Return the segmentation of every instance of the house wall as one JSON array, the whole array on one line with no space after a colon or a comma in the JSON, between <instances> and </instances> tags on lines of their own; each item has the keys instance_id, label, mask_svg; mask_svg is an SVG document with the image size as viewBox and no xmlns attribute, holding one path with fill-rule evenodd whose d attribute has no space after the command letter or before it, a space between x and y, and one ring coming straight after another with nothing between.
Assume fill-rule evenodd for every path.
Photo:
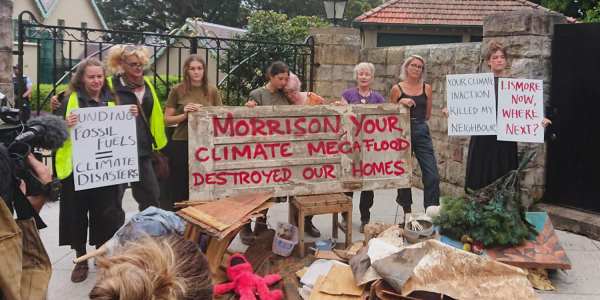
<instances>
[{"instance_id":1,"label":"house wall","mask_svg":"<svg viewBox=\"0 0 600 300\"><path fill-rule=\"evenodd\" d=\"M39 10L34 0L20 0L15 2L15 6L13 10L13 19L17 19L18 15L25 9L33 13L37 20L46 25L57 25L59 19L65 20L65 26L74 27L81 27L81 22L86 22L88 28L100 29L103 26L90 1L88 0L59 0L54 7L50 10L50 13L45 20ZM24 62L23 64L24 74L28 75L36 84L38 78L37 47L35 43L26 43L24 45ZM71 58L76 59L83 53L84 49L83 43L77 43L73 42L71 50ZM65 43L63 51L64 57L69 57L69 52L68 44ZM12 58L16 64L18 57L16 55ZM17 41L14 41L14 49L17 50Z\"/></svg>"},{"instance_id":2,"label":"house wall","mask_svg":"<svg viewBox=\"0 0 600 300\"><path fill-rule=\"evenodd\" d=\"M179 74L181 68L181 72L183 72L182 68L185 60L190 55L189 50L185 49L181 51L181 67L179 60L179 51L175 49L171 49L169 56L169 74L176 76ZM217 74L217 61L212 55L208 55L207 65L207 69L206 73L209 83L217 85ZM156 62L158 74L166 74L167 70L167 56L165 50ZM206 50L198 49L198 53L196 53L206 60ZM219 81L226 75L223 72L219 72ZM183 73L180 75L183 76Z\"/></svg>"},{"instance_id":3,"label":"house wall","mask_svg":"<svg viewBox=\"0 0 600 300\"><path fill-rule=\"evenodd\" d=\"M378 33L387 33L419 35L431 35L454 36L462 37L462 42L470 42L473 35L474 36L482 36L482 29L470 28L427 28L423 27L419 28L413 28L409 27L401 28L374 28L366 27L361 30L362 38L362 44L363 48L373 48L377 47L377 39Z\"/></svg>"},{"instance_id":4,"label":"house wall","mask_svg":"<svg viewBox=\"0 0 600 300\"><path fill-rule=\"evenodd\" d=\"M507 48L509 56L509 72L512 77L539 79L544 79L544 102L549 101L551 71L550 56L553 24L565 21L563 17L543 12L523 11L510 14L494 15L484 19L484 42L377 48L361 47L359 31L355 29L337 28L313 29L311 33L315 39L315 61L318 65L315 78L315 92L331 100L339 99L343 89L355 85L352 70L355 64L361 61L372 62L376 67L373 89L383 94L387 98L393 84L398 82L399 68L405 58L413 54L421 55L427 62L427 82L431 84L433 89L433 105L432 116L429 123L441 181L440 187L443 195L460 195L464 194L465 174L469 137L448 137L447 132L447 121L442 112L442 108L446 106L445 93L445 75L450 74L464 74L490 71L482 58L488 42L493 39L501 41ZM542 198L544 190L545 144L533 144L519 143L519 150L535 149L538 153L535 159L524 172L521 184L524 200L531 201ZM418 165L415 159L413 163L414 168L413 185L422 187Z\"/></svg>"}]
</instances>

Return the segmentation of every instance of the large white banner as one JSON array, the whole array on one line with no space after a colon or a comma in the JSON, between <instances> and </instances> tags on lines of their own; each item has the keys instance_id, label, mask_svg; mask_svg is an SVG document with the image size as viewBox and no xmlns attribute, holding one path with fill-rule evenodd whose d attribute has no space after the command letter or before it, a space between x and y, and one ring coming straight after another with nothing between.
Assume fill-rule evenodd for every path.
<instances>
[{"instance_id":1,"label":"large white banner","mask_svg":"<svg viewBox=\"0 0 600 300\"><path fill-rule=\"evenodd\" d=\"M130 111L130 106L117 106L115 107L83 108L72 111L78 116L79 122L70 130L70 137L73 144L72 159L75 191L130 182L139 181L136 126L135 118Z\"/></svg>"},{"instance_id":2,"label":"large white banner","mask_svg":"<svg viewBox=\"0 0 600 300\"><path fill-rule=\"evenodd\" d=\"M448 115L448 136L492 135L496 135L496 112L494 82L494 78L492 73L478 73L476 74L455 74L446 76L446 94Z\"/></svg>"},{"instance_id":3,"label":"large white banner","mask_svg":"<svg viewBox=\"0 0 600 300\"><path fill-rule=\"evenodd\" d=\"M544 142L544 129L542 125L542 121L544 117L543 104L543 80L525 79L502 78L499 80L498 93L498 140L507 141L542 143Z\"/></svg>"}]
</instances>

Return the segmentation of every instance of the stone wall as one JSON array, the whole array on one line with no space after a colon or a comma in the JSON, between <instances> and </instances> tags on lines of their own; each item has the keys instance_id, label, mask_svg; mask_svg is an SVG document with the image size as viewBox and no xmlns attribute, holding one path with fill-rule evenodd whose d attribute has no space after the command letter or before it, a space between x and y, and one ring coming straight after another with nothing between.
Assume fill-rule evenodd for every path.
<instances>
[{"instance_id":1,"label":"stone wall","mask_svg":"<svg viewBox=\"0 0 600 300\"><path fill-rule=\"evenodd\" d=\"M335 27L327 28L311 29L310 33L315 40L315 61L316 67L314 80L314 91L328 100L339 99L342 91L349 87L354 86L353 71L354 66L359 62L359 58L361 43L358 29Z\"/></svg>"},{"instance_id":2,"label":"stone wall","mask_svg":"<svg viewBox=\"0 0 600 300\"><path fill-rule=\"evenodd\" d=\"M12 70L12 12L13 2L10 0L0 0L0 92L7 95L8 99L13 99Z\"/></svg>"},{"instance_id":3,"label":"stone wall","mask_svg":"<svg viewBox=\"0 0 600 300\"><path fill-rule=\"evenodd\" d=\"M450 74L489 72L488 66L483 62L483 54L489 41L493 39L502 42L507 48L509 59L509 76L544 80L544 99L547 103L550 89L551 67L550 63L552 30L554 24L564 22L564 18L557 14L527 10L509 14L492 15L484 20L484 43L465 43L360 49L360 36L358 30L345 28L313 29L311 33L315 39L315 61L318 65L315 76L315 92L330 100L339 99L343 89L355 85L353 77L353 66L360 61L372 62L376 68L373 88L387 97L392 86L398 82L399 68L405 58L412 54L422 55L426 61L426 81L433 86L433 106L432 117L429 123L437 159L441 181L440 187L443 195L460 195L464 193L464 183L469 137L447 137L447 120L442 113L442 108L446 106L445 93L445 75ZM522 180L523 194L528 201L541 198L544 190L544 179L545 149L544 145L519 143L520 152L532 148L538 151L537 157L524 173ZM413 163L416 176L412 179L415 186L422 187L416 159Z\"/></svg>"}]
</instances>

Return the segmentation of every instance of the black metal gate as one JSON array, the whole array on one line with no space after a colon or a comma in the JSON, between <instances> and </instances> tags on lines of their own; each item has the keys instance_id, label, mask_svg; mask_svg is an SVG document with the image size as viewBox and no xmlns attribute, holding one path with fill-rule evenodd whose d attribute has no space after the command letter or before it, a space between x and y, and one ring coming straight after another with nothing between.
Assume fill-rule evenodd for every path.
<instances>
[{"instance_id":1,"label":"black metal gate","mask_svg":"<svg viewBox=\"0 0 600 300\"><path fill-rule=\"evenodd\" d=\"M280 60L286 62L302 81L304 89L312 91L313 87L314 43L312 38L308 37L304 44L285 44L237 39L190 35L170 35L142 32L137 32L45 25L38 22L30 11L20 13L17 21L18 33L18 63L22 73L25 45L35 45L37 62L28 62L37 64L37 80L34 84L34 93L31 100L32 104L38 111L47 106L51 96L62 89L61 84L66 84L80 61L85 58L94 57L103 60L114 45L125 44L143 45L151 51L150 65L145 74L152 77L158 93L164 101L171 87L182 79L181 67L188 54L198 54L204 57L207 64L207 77L219 86L225 105L239 105L245 102L249 91L264 84L264 70L271 61ZM22 91L16 91L16 99L19 104Z\"/></svg>"},{"instance_id":2,"label":"black metal gate","mask_svg":"<svg viewBox=\"0 0 600 300\"><path fill-rule=\"evenodd\" d=\"M568 24L555 26L552 50L552 69L551 106L554 110L552 127L557 138L548 142L545 202L596 212L600 212L600 178L597 174L600 168L600 161L598 141L600 136L600 23L593 24Z\"/></svg>"}]
</instances>

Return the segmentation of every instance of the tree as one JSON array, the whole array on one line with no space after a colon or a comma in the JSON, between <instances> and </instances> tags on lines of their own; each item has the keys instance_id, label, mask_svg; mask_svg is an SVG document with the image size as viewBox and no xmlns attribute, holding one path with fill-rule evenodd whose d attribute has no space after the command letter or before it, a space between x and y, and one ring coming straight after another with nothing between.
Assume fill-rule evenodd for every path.
<instances>
[{"instance_id":1,"label":"tree","mask_svg":"<svg viewBox=\"0 0 600 300\"><path fill-rule=\"evenodd\" d=\"M290 19L284 14L271 11L256 11L248 19L247 34L237 37L244 40L230 43L225 51L223 61L218 65L221 71L229 74L221 88L224 100L228 105L240 105L244 103L250 91L255 88L261 86L265 83L264 70L270 62L277 60L285 61L294 72L298 73L301 79L307 75L302 73L308 67L309 61L310 47L296 45L304 43L309 34L309 28L326 26L329 24L316 16L297 16Z\"/></svg>"},{"instance_id":2,"label":"tree","mask_svg":"<svg viewBox=\"0 0 600 300\"><path fill-rule=\"evenodd\" d=\"M569 16L585 22L600 22L600 2L597 0L534 0L534 2L552 10L562 13L567 16Z\"/></svg>"},{"instance_id":3,"label":"tree","mask_svg":"<svg viewBox=\"0 0 600 300\"><path fill-rule=\"evenodd\" d=\"M109 28L117 30L140 31L158 33L167 33L183 25L187 17L199 17L205 21L225 25L238 27L244 22L247 12L242 5L242 0L196 0L176 1L154 0L101 0L97 2L104 17L108 24Z\"/></svg>"},{"instance_id":4,"label":"tree","mask_svg":"<svg viewBox=\"0 0 600 300\"><path fill-rule=\"evenodd\" d=\"M326 18L323 0L310 0L298 1L290 0L286 1L276 0L250 0L247 1L249 9L253 11L262 10L269 10L288 15L290 18L301 15L308 16L316 16ZM363 13L376 7L382 4L385 0L348 0L344 14L346 20L351 21Z\"/></svg>"},{"instance_id":5,"label":"tree","mask_svg":"<svg viewBox=\"0 0 600 300\"><path fill-rule=\"evenodd\" d=\"M252 11L272 11L286 15L291 18L301 15L306 16L310 16L325 17L325 14L323 0L304 0L300 1L290 0L285 1L279 0L249 0L246 1L248 9Z\"/></svg>"},{"instance_id":6,"label":"tree","mask_svg":"<svg viewBox=\"0 0 600 300\"><path fill-rule=\"evenodd\" d=\"M384 3L384 0L350 0L347 5L346 12L345 10L345 15L349 20L353 20L357 17L366 12Z\"/></svg>"}]
</instances>

